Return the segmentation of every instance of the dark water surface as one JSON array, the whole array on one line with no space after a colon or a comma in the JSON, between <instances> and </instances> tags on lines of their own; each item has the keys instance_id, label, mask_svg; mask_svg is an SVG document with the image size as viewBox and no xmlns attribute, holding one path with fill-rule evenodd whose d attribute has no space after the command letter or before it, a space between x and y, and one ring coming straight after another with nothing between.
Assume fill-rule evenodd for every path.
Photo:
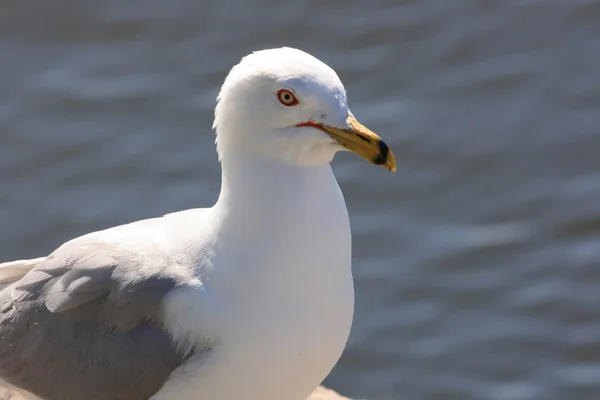
<instances>
[{"instance_id":1,"label":"dark water surface","mask_svg":"<svg viewBox=\"0 0 600 400\"><path fill-rule=\"evenodd\" d=\"M398 173L391 174L347 153L337 157L334 166L348 204L353 227L357 309L351 342L326 384L350 396L375 400L417 399L564 400L600 400L600 1L438 0L201 2L192 0L54 1L6 0L0 10L0 260L44 255L66 240L89 231L186 208L212 205L221 184L211 128L216 93L229 68L251 50L286 45L307 50L335 68L346 85L353 111L360 120L381 134L397 153Z\"/></svg>"}]
</instances>

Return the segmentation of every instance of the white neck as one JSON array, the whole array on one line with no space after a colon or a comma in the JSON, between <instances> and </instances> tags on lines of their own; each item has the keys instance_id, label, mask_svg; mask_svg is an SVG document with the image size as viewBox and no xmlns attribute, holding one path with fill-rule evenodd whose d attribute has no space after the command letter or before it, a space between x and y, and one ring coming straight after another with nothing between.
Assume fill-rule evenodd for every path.
<instances>
[{"instance_id":1,"label":"white neck","mask_svg":"<svg viewBox=\"0 0 600 400\"><path fill-rule=\"evenodd\" d=\"M321 211L328 211L332 206L345 208L343 198L329 164L308 167L283 163L258 157L250 156L245 157L239 154L234 158L226 158L222 160L222 184L219 198L216 207L228 210L236 220L252 224L265 224L265 218L275 219L287 216L299 217L306 212L317 213Z\"/></svg>"}]
</instances>

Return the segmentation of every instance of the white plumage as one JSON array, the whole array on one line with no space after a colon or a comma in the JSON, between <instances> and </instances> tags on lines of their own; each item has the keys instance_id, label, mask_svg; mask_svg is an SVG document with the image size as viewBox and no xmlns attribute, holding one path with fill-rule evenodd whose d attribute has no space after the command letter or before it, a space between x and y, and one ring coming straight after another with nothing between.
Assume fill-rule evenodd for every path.
<instances>
[{"instance_id":1,"label":"white plumage","mask_svg":"<svg viewBox=\"0 0 600 400\"><path fill-rule=\"evenodd\" d=\"M349 335L353 315L354 295L351 267L351 238L349 221L344 199L329 165L336 152L345 148L391 170L396 170L393 155L378 137L356 121L348 108L344 87L333 70L315 58L299 50L284 48L256 52L244 58L229 74L221 90L215 113L216 142L222 166L222 187L218 201L212 208L189 210L89 234L65 244L49 258L0 265L0 283L9 284L0 294L10 306L0 314L0 333L16 331L19 320L37 317L41 323L59 318L64 327L80 333L91 327L70 319L68 312L90 306L94 291L108 293L96 323L104 321L127 338L147 325L159 333L157 342L133 341L141 349L132 356L145 366L130 381L154 375L153 357L180 357L167 380L160 382L152 400L232 399L259 400L303 400L320 384L340 357ZM0 341L0 356L10 361L0 363L0 376L15 387L48 400L72 398L65 390L51 386L63 381L64 374L78 374L72 399L143 399L142 390L119 397L129 389L116 385L94 386L92 372L65 371L48 365L47 374L54 375L49 383L42 382L30 360L15 354L15 348L33 345L14 336ZM98 334L84 344L73 345L103 348L102 341L115 340L115 333L98 327ZM290 106L280 101L281 90L289 91L299 102ZM18 380L12 373L18 363L25 363L25 380ZM127 353L102 361L128 366ZM25 313L27 301L43 306L35 315ZM128 315L143 316L139 321L128 325ZM62 363L59 352L57 365L73 365L69 359ZM106 382L111 382L113 371L106 371ZM152 391L153 381L142 389ZM151 300L134 304L143 296ZM58 278L46 278L60 270Z\"/></svg>"}]
</instances>

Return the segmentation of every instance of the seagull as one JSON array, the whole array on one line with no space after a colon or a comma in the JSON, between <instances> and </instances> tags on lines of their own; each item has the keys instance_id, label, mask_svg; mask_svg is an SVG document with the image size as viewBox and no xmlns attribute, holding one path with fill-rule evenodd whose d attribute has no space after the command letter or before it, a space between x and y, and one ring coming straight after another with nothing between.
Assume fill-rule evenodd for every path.
<instances>
[{"instance_id":1,"label":"seagull","mask_svg":"<svg viewBox=\"0 0 600 400\"><path fill-rule=\"evenodd\" d=\"M213 126L222 174L221 192L214 206L181 211L86 234L66 242L48 256L0 264L0 385L20 393L25 399L62 400L303 400L321 383L338 360L346 344L353 320L354 292L351 268L351 232L346 204L330 166L336 152L345 149L393 172L396 168L395 157L380 137L357 121L348 107L346 91L335 71L317 58L295 48L259 50L244 57L228 74L218 96Z\"/></svg>"}]
</instances>

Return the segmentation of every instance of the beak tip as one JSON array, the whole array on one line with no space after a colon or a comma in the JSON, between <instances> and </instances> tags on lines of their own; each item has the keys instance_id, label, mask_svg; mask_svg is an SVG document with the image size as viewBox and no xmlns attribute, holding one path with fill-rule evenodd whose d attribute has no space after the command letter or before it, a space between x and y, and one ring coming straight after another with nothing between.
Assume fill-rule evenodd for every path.
<instances>
[{"instance_id":1,"label":"beak tip","mask_svg":"<svg viewBox=\"0 0 600 400\"><path fill-rule=\"evenodd\" d=\"M388 156L388 160L387 164L388 166L388 170L391 172L396 172L396 161L394 156L392 152L390 151L389 150Z\"/></svg>"},{"instance_id":2,"label":"beak tip","mask_svg":"<svg viewBox=\"0 0 600 400\"><path fill-rule=\"evenodd\" d=\"M379 140L378 146L380 153L378 157L374 162L377 166L378 165L385 167L388 171L392 172L396 172L396 163L395 158L393 154L387 145L383 140Z\"/></svg>"}]
</instances>

